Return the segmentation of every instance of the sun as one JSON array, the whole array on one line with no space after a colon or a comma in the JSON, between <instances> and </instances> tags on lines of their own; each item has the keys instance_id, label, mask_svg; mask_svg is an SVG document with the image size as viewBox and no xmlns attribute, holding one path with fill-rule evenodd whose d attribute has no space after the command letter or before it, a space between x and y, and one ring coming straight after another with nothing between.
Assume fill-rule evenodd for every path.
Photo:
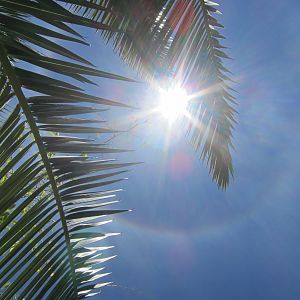
<instances>
[{"instance_id":1,"label":"sun","mask_svg":"<svg viewBox=\"0 0 300 300\"><path fill-rule=\"evenodd\" d=\"M188 101L188 97L186 91L182 88L178 86L177 87L166 90L161 89L160 91L160 95L159 104L157 108L157 111L165 118L170 122L168 123L172 123L181 116L185 114L186 112Z\"/></svg>"}]
</instances>

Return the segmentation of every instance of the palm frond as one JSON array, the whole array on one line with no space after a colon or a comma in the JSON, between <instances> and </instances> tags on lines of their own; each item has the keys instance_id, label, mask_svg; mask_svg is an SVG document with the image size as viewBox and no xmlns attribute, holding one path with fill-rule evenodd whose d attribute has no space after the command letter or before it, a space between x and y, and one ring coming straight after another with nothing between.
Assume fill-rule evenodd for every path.
<instances>
[{"instance_id":1,"label":"palm frond","mask_svg":"<svg viewBox=\"0 0 300 300\"><path fill-rule=\"evenodd\" d=\"M111 41L115 50L127 64L137 70L140 75L158 85L164 80L172 80L184 87L193 98L189 107L190 116L187 127L187 133L195 150L200 152L200 158L207 163L213 178L221 188L225 189L228 185L230 177L233 173L232 161L230 152L232 145L231 139L235 112L235 100L231 93L230 78L225 74L230 72L223 66L223 59L229 58L225 53L220 42L224 37L219 33L218 28L224 27L216 20L216 15L220 13L217 3L207 0L138 0L134 1L128 0L121 1L113 0L92 1L86 5L79 0L73 0L71 4L75 5L76 11L93 20L97 20L113 29L101 31L103 37L106 41Z\"/></svg>"},{"instance_id":2,"label":"palm frond","mask_svg":"<svg viewBox=\"0 0 300 300\"><path fill-rule=\"evenodd\" d=\"M82 37L65 23L81 25L98 29L103 27L97 23L71 13L65 8L50 0L23 0L17 1L3 0L0 4L0 103L1 110L0 137L0 267L0 299L9 299L15 297L22 299L79 299L87 297L110 282L99 282L107 273L97 266L113 257L103 254L109 247L92 246L93 244L115 234L98 231L105 222L100 220L105 216L125 211L121 209L111 209L110 205L114 204L115 190L104 188L121 180L126 167L130 167L133 163L117 163L108 159L99 159L98 156L107 153L118 153L126 150L109 148L107 144L99 144L90 139L82 138L80 134L104 134L116 131L112 129L99 127L100 121L79 116L104 111L107 106L129 107L124 103L87 94L77 84L79 82L92 83L88 76L95 76L118 80L133 81L127 78L95 69L88 61L55 42L52 38L62 41L86 44ZM60 55L63 59L54 58L53 54ZM70 79L77 81L76 84L70 83Z\"/></svg>"}]
</instances>

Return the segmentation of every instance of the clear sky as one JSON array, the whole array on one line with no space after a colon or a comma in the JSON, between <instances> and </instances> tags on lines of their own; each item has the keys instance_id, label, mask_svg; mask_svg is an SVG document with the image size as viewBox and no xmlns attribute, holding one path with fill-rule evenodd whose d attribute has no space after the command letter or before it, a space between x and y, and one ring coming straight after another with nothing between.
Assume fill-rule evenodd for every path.
<instances>
[{"instance_id":1,"label":"clear sky","mask_svg":"<svg viewBox=\"0 0 300 300\"><path fill-rule=\"evenodd\" d=\"M223 0L221 21L225 26L226 45L230 47L229 54L235 59L227 63L234 74L239 105L238 123L234 135L235 150L233 154L235 177L227 192L221 192L211 180L204 166L197 158L180 132L179 125L170 134L169 148L165 146L167 131L163 122L138 130L128 141L137 151L124 157L128 161L145 161L144 165L136 167L129 175L129 180L121 184L125 191L119 196L122 208L131 208L135 211L114 218L115 222L105 229L122 232L121 236L110 239L108 243L116 245L113 252L119 256L107 264L107 270L114 273L109 277L117 286L105 288L97 299L148 300L225 300L296 300L300 299L300 186L299 182L300 124L299 84L300 76L300 1L253 0L249 1ZM107 80L100 83L100 89L93 92L138 104L156 97L145 85L118 83ZM134 74L113 54L109 47L104 47L97 34L89 34L88 38L92 43L93 61L102 69L130 76Z\"/></svg>"}]
</instances>

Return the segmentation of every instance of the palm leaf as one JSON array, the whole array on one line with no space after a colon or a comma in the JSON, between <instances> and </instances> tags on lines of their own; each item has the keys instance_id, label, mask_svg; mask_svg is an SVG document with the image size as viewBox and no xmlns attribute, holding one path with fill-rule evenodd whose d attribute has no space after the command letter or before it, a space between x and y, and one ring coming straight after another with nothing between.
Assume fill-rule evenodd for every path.
<instances>
[{"instance_id":1,"label":"palm leaf","mask_svg":"<svg viewBox=\"0 0 300 300\"><path fill-rule=\"evenodd\" d=\"M235 102L234 98L230 93L230 78L225 74L230 72L223 66L223 59L228 58L220 42L224 37L219 33L218 28L224 27L216 20L216 15L220 13L217 8L218 4L208 0L138 0L134 1L128 0L119 1L115 0L92 1L88 3L79 0L63 1L71 3L76 12L108 26L114 30L101 30L104 40L111 41L114 49L128 65L137 70L142 76L158 85L164 80L174 81L186 88L193 98L190 102L189 111L190 116L186 127L188 136L195 150L200 152L200 158L207 163L213 178L221 188L225 189L229 183L230 175L233 175L232 160L230 150L232 146L231 140L235 110L233 106Z\"/></svg>"},{"instance_id":2,"label":"palm leaf","mask_svg":"<svg viewBox=\"0 0 300 300\"><path fill-rule=\"evenodd\" d=\"M16 297L22 299L79 299L87 297L110 282L98 282L108 273L97 267L112 257L102 253L110 247L89 247L93 244L114 234L99 231L99 227L106 223L100 221L105 216L126 211L121 209L106 208L105 206L114 204L115 190L102 189L122 180L123 169L132 165L131 163L117 163L107 159L100 160L96 156L108 153L118 153L126 150L109 148L106 144L96 143L92 140L80 137L80 134L106 134L117 130L99 127L102 121L77 116L103 111L109 106L129 107L124 103L87 94L78 86L78 82L93 82L85 76L95 76L118 80L133 81L124 77L95 69L89 62L51 39L76 43L87 44L67 23L81 25L98 29L108 27L70 12L52 0L33 1L29 0L3 0L0 4L0 106L1 110L0 135L0 268L0 299L9 299ZM61 55L62 59L55 59L55 54Z\"/></svg>"}]
</instances>

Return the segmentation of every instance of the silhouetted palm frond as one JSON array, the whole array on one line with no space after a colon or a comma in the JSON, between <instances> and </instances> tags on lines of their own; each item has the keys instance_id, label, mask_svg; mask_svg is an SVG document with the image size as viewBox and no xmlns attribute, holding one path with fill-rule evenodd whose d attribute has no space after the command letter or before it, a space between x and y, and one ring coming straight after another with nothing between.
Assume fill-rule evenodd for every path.
<instances>
[{"instance_id":1,"label":"silhouetted palm frond","mask_svg":"<svg viewBox=\"0 0 300 300\"><path fill-rule=\"evenodd\" d=\"M104 188L121 180L124 168L133 164L117 163L108 159L100 159L99 155L125 151L118 149L111 149L105 144L96 143L89 138L83 138L80 134L99 134L115 132L112 128L101 128L101 121L85 117L88 114L103 111L108 106L128 106L119 102L87 94L76 83L91 83L90 76L104 77L116 80L131 80L124 77L97 70L86 60L62 45L63 40L87 45L84 40L69 24L75 24L95 28L108 28L98 23L72 13L54 1L48 0L2 0L0 4L0 104L1 112L0 137L0 299L77 299L90 296L103 286L109 284L101 279L108 274L100 265L111 258L104 254L108 246L100 247L92 244L115 234L102 232L100 226L107 223L102 217L124 211L105 207L118 201L113 200L116 191ZM61 59L56 58L59 54Z\"/></svg>"},{"instance_id":2,"label":"silhouetted palm frond","mask_svg":"<svg viewBox=\"0 0 300 300\"><path fill-rule=\"evenodd\" d=\"M223 27L215 17L220 13L217 3L206 0L107 0L91 1L89 5L83 8L77 0L72 2L78 12L82 13L87 17L107 25L115 30L102 30L102 35L106 41L111 41L115 50L129 66L133 67L144 77L158 84L163 80L169 78L186 88L189 94L193 96L189 109L190 116L187 128L187 133L196 151L200 151L201 160L206 161L213 178L221 188L225 189L233 172L232 161L230 152L235 110L235 99L230 93L230 79L227 75L228 71L223 64L223 59L228 57L219 41L225 37L219 33L218 29Z\"/></svg>"}]
</instances>

